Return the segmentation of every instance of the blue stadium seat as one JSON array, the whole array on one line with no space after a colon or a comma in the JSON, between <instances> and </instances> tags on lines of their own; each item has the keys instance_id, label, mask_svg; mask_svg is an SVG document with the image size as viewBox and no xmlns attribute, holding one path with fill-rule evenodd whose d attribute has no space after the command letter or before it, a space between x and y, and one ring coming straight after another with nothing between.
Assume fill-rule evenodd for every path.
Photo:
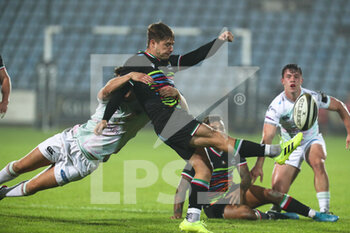
<instances>
[{"instance_id":1,"label":"blue stadium seat","mask_svg":"<svg viewBox=\"0 0 350 233\"><path fill-rule=\"evenodd\" d=\"M252 59L253 65L262 66L258 77L264 84L273 81L283 65L287 63L294 62L301 64L308 75L307 86L315 83L311 79L324 80L327 85L339 90L340 94L346 92L344 85L348 84L346 73L349 74L350 61L349 57L350 51L346 38L337 34L339 24L350 25L350 1L336 1L320 0L309 9L297 11L272 12L261 9L257 5L253 8L250 2L242 0L194 1L180 0L175 2L168 0L158 2L133 0L128 1L118 0L114 1L104 0L97 2L93 0L79 1L47 1L43 0L33 1L10 0L12 1L0 1L0 20L12 23L1 25L4 33L0 34L0 52L6 59L10 74L14 76L13 83L14 88L35 88L36 71L34 67L42 61L44 34L45 27L50 24L63 26L64 30L61 34L54 36L53 56L57 65L62 86L72 87L71 80L76 80L74 87L77 85L88 89L89 82L85 82L89 77L89 58L92 53L134 53L139 49L145 49L145 33L134 33L126 36L118 35L94 35L90 33L91 26L102 25L119 25L144 28L150 23L161 20L172 26L185 27L199 27L205 29L212 28L211 32L197 38L176 36L176 52L183 53L193 49L207 41L207 37L212 37L224 27L241 27L250 29L253 33L252 44ZM241 39L236 38L235 44L230 45L230 64L241 65ZM261 89L262 95L268 95L268 88ZM326 76L339 74L331 80ZM47 20L47 5L51 6ZM22 70L27 70L26 77L21 74ZM22 67L20 71L14 67Z\"/></svg>"}]
</instances>

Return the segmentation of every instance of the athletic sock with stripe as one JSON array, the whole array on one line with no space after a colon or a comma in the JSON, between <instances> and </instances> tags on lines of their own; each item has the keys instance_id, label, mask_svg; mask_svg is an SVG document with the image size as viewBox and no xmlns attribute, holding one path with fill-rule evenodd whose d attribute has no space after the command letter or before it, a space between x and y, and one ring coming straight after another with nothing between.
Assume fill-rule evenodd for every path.
<instances>
[{"instance_id":1,"label":"athletic sock with stripe","mask_svg":"<svg viewBox=\"0 0 350 233\"><path fill-rule=\"evenodd\" d=\"M0 185L11 180L12 180L18 176L18 174L17 173L13 171L13 164L17 161L13 161L13 162L11 162L4 168L0 171Z\"/></svg>"},{"instance_id":2,"label":"athletic sock with stripe","mask_svg":"<svg viewBox=\"0 0 350 233\"><path fill-rule=\"evenodd\" d=\"M248 157L262 157L266 156L270 157L274 157L280 154L281 150L281 149L280 145L274 145L260 144L246 140L238 139L236 139L235 146L235 151L234 149L235 156L237 152L238 152L240 156L247 158Z\"/></svg>"},{"instance_id":3,"label":"athletic sock with stripe","mask_svg":"<svg viewBox=\"0 0 350 233\"><path fill-rule=\"evenodd\" d=\"M209 183L206 181L199 179L194 178L191 183L191 192L189 198L189 205L186 217L187 221L191 222L195 222L200 220L200 216L202 208L203 203L207 203L207 192L209 189Z\"/></svg>"},{"instance_id":4,"label":"athletic sock with stripe","mask_svg":"<svg viewBox=\"0 0 350 233\"><path fill-rule=\"evenodd\" d=\"M287 212L292 212L297 213L306 217L308 217L310 212L311 208L303 204L302 203L286 194L285 193L282 202L280 203L280 207Z\"/></svg>"}]
</instances>

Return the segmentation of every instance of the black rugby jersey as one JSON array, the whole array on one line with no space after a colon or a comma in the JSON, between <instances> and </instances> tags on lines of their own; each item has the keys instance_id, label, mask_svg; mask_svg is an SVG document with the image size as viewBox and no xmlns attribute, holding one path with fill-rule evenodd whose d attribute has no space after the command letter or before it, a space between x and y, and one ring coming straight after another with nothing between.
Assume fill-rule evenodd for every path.
<instances>
[{"instance_id":1,"label":"black rugby jersey","mask_svg":"<svg viewBox=\"0 0 350 233\"><path fill-rule=\"evenodd\" d=\"M238 166L243 166L241 165L247 164L245 157L228 157L228 153L224 152L220 152L211 147L207 147L209 148L205 148L205 151L208 156L209 157L213 167L213 171L212 176L210 181L210 185L208 195L211 204L213 204L218 200L225 196L227 191L229 190L230 185L232 185L233 173L234 169ZM195 172L191 165L187 164L182 172L182 176L185 176L191 179L193 179Z\"/></svg>"},{"instance_id":2,"label":"black rugby jersey","mask_svg":"<svg viewBox=\"0 0 350 233\"><path fill-rule=\"evenodd\" d=\"M150 75L155 81L155 83L151 85L147 85L143 83L130 81L129 85L125 85L121 90L113 92L110 100L107 105L103 119L108 121L118 107L124 93L125 93L131 88L132 88L138 100L152 121L155 114L151 114L150 111L155 112L161 111L161 109L168 108L172 108L176 107L178 103L178 99L172 97L166 98L161 97L158 92L161 87L168 86L174 86L173 78L175 73L178 71L195 65L214 54L224 42L220 40L216 39L197 49L182 56L180 55L172 55L166 60L160 60L149 53L141 52L128 59L124 66L126 68L121 75L124 75L132 71L144 73Z\"/></svg>"}]
</instances>

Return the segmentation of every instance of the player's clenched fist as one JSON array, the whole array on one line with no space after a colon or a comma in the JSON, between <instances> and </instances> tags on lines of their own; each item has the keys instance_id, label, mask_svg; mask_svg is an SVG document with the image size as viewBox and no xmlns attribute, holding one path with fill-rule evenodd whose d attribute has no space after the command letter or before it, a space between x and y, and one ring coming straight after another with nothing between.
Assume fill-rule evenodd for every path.
<instances>
[{"instance_id":1,"label":"player's clenched fist","mask_svg":"<svg viewBox=\"0 0 350 233\"><path fill-rule=\"evenodd\" d=\"M219 39L225 41L232 42L234 38L233 34L229 31L226 31L222 33L218 38Z\"/></svg>"}]
</instances>

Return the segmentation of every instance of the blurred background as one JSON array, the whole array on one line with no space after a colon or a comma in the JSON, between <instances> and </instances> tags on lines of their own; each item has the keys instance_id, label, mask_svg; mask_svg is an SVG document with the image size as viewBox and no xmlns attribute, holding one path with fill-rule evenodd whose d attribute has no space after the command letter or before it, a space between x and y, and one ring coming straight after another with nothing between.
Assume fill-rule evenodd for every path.
<instances>
[{"instance_id":1,"label":"blurred background","mask_svg":"<svg viewBox=\"0 0 350 233\"><path fill-rule=\"evenodd\" d=\"M304 88L322 91L337 98L350 105L350 1L346 0L258 0L179 0L175 1L137 0L0 0L0 52L12 81L12 90L8 113L0 122L0 127L16 125L27 125L43 129L66 127L76 123L81 123L88 119L91 113L90 104L90 95L93 88L101 88L91 86L91 56L95 54L133 54L146 48L146 29L151 22L163 21L175 30L175 43L174 54L182 54L197 48L218 36L224 27L234 32L235 42L227 45L227 66L249 68L253 67L248 79L232 88L226 83L225 78L230 71L224 68L215 70L215 74L200 82L185 78L175 80L178 87L190 101L190 108L194 109L194 115L199 114L202 110L196 110L196 106L208 104L205 97L215 98L209 93L217 93L226 88L228 109L227 116L230 130L255 133L261 131L266 109L275 96L283 90L280 81L282 67L289 63L297 63L303 68ZM323 132L346 133L337 114L330 114L321 110L319 119ZM113 66L107 66L103 68L103 83L113 76ZM245 99L244 104L238 104L234 97L242 93ZM204 72L213 70L213 66L208 65ZM123 63L119 60L116 65Z\"/></svg>"}]
</instances>

